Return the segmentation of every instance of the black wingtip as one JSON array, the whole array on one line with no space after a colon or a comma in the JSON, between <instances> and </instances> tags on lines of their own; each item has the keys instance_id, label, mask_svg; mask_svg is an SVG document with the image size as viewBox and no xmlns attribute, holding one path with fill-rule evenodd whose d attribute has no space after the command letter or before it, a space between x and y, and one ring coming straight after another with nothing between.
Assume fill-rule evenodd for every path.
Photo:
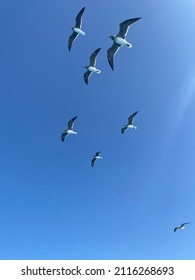
<instances>
[{"instance_id":1,"label":"black wingtip","mask_svg":"<svg viewBox=\"0 0 195 280\"><path fill-rule=\"evenodd\" d=\"M70 51L72 47L72 43L70 41L70 37L71 37L70 35L68 42L68 50Z\"/></svg>"},{"instance_id":2,"label":"black wingtip","mask_svg":"<svg viewBox=\"0 0 195 280\"><path fill-rule=\"evenodd\" d=\"M143 18L141 17L136 17L138 18L133 18L133 20L137 21Z\"/></svg>"},{"instance_id":3,"label":"black wingtip","mask_svg":"<svg viewBox=\"0 0 195 280\"><path fill-rule=\"evenodd\" d=\"M102 48L99 48L95 50L94 53L98 54L101 49Z\"/></svg>"},{"instance_id":4,"label":"black wingtip","mask_svg":"<svg viewBox=\"0 0 195 280\"><path fill-rule=\"evenodd\" d=\"M85 9L85 7L83 7L80 11L79 13L83 13Z\"/></svg>"},{"instance_id":5,"label":"black wingtip","mask_svg":"<svg viewBox=\"0 0 195 280\"><path fill-rule=\"evenodd\" d=\"M112 70L113 72L114 70L114 66L110 65L110 66Z\"/></svg>"},{"instance_id":6,"label":"black wingtip","mask_svg":"<svg viewBox=\"0 0 195 280\"><path fill-rule=\"evenodd\" d=\"M114 71L114 64L113 66L109 60L108 61L108 62L112 70Z\"/></svg>"},{"instance_id":7,"label":"black wingtip","mask_svg":"<svg viewBox=\"0 0 195 280\"><path fill-rule=\"evenodd\" d=\"M88 85L88 81L86 80L84 80L86 85Z\"/></svg>"}]
</instances>

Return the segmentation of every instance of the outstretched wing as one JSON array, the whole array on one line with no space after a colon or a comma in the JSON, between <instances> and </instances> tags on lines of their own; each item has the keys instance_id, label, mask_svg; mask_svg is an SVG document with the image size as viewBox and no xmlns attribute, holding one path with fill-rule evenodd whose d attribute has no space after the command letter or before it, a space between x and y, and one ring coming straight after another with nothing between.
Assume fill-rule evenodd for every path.
<instances>
[{"instance_id":1,"label":"outstretched wing","mask_svg":"<svg viewBox=\"0 0 195 280\"><path fill-rule=\"evenodd\" d=\"M126 126L121 129L121 133L124 134L125 130L126 132L127 127Z\"/></svg>"},{"instance_id":2,"label":"outstretched wing","mask_svg":"<svg viewBox=\"0 0 195 280\"><path fill-rule=\"evenodd\" d=\"M125 39L128 32L129 27L134 23L140 19L142 18L140 17L138 18L134 18L126 20L120 23L119 28L120 26L119 33L118 32L117 36L122 38Z\"/></svg>"},{"instance_id":3,"label":"outstretched wing","mask_svg":"<svg viewBox=\"0 0 195 280\"><path fill-rule=\"evenodd\" d=\"M94 164L96 160L96 158L94 157L91 162L91 166L94 167Z\"/></svg>"},{"instance_id":4,"label":"outstretched wing","mask_svg":"<svg viewBox=\"0 0 195 280\"><path fill-rule=\"evenodd\" d=\"M73 32L70 36L68 42L68 48L70 52L73 43L78 36L78 33L77 33L73 31Z\"/></svg>"},{"instance_id":5,"label":"outstretched wing","mask_svg":"<svg viewBox=\"0 0 195 280\"><path fill-rule=\"evenodd\" d=\"M84 80L87 85L88 83L89 78L92 73L91 71L86 71L84 74Z\"/></svg>"},{"instance_id":6,"label":"outstretched wing","mask_svg":"<svg viewBox=\"0 0 195 280\"><path fill-rule=\"evenodd\" d=\"M180 227L176 227L175 229L174 227L174 232L176 232L176 230Z\"/></svg>"},{"instance_id":7,"label":"outstretched wing","mask_svg":"<svg viewBox=\"0 0 195 280\"><path fill-rule=\"evenodd\" d=\"M85 8L84 6L77 15L75 21L76 19L76 23L75 27L80 29L82 25L82 18Z\"/></svg>"},{"instance_id":8,"label":"outstretched wing","mask_svg":"<svg viewBox=\"0 0 195 280\"><path fill-rule=\"evenodd\" d=\"M97 49L91 54L90 59L90 66L95 66L96 62L96 59L97 55L101 49L102 48L99 48Z\"/></svg>"},{"instance_id":9,"label":"outstretched wing","mask_svg":"<svg viewBox=\"0 0 195 280\"><path fill-rule=\"evenodd\" d=\"M188 223L182 223L181 226L182 227L187 224L190 224L190 222L186 222Z\"/></svg>"},{"instance_id":10,"label":"outstretched wing","mask_svg":"<svg viewBox=\"0 0 195 280\"><path fill-rule=\"evenodd\" d=\"M65 138L68 134L69 133L65 132L61 134L61 139L63 143Z\"/></svg>"},{"instance_id":11,"label":"outstretched wing","mask_svg":"<svg viewBox=\"0 0 195 280\"><path fill-rule=\"evenodd\" d=\"M107 57L109 64L113 71L114 71L114 55L116 54L120 47L120 45L114 42L112 46L107 50Z\"/></svg>"},{"instance_id":12,"label":"outstretched wing","mask_svg":"<svg viewBox=\"0 0 195 280\"><path fill-rule=\"evenodd\" d=\"M135 115L139 112L137 111L131 115L128 119L128 123L129 125L133 124L134 119Z\"/></svg>"},{"instance_id":13,"label":"outstretched wing","mask_svg":"<svg viewBox=\"0 0 195 280\"><path fill-rule=\"evenodd\" d=\"M72 131L74 124L75 119L76 121L77 116L73 118L68 122L68 129L71 129Z\"/></svg>"},{"instance_id":14,"label":"outstretched wing","mask_svg":"<svg viewBox=\"0 0 195 280\"><path fill-rule=\"evenodd\" d=\"M96 152L95 156L100 156L100 153L102 152Z\"/></svg>"}]
</instances>

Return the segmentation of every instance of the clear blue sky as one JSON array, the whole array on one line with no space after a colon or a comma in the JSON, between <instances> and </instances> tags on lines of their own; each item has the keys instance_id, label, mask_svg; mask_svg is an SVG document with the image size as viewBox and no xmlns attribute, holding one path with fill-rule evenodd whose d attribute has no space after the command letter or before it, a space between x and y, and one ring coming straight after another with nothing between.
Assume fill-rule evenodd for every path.
<instances>
[{"instance_id":1,"label":"clear blue sky","mask_svg":"<svg viewBox=\"0 0 195 280\"><path fill-rule=\"evenodd\" d=\"M0 148L1 158L0 193L0 259L195 259L195 46L195 0L178 1L162 0L81 1L77 0L66 1L62 0L2 0L0 4L1 53L0 114ZM106 52L113 42L105 36L118 33L119 22L134 17L143 17L129 31L127 38L133 45L132 49L121 48L115 58L115 71L113 72L107 63ZM82 24L87 36L81 36L76 40L70 53L67 48L68 37L71 33L69 26L75 24L75 16L83 6L86 6ZM102 71L100 75L92 74L88 86L83 82L84 65L88 64L90 54L98 47L102 47L97 60L97 67ZM75 126L78 135L70 135L62 144L60 137L69 120L78 114ZM138 130L128 130L123 136L120 131L130 114L138 110L135 120ZM92 170L90 163L91 159L95 152L100 150L104 159L98 162ZM173 232L173 228L181 223L190 221L192 223L183 231Z\"/></svg>"}]
</instances>

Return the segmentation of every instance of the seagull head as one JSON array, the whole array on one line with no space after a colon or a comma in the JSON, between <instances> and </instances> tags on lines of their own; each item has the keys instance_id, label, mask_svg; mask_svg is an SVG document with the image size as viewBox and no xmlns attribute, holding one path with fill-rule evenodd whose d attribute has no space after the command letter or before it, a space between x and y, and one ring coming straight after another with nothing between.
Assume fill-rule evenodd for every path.
<instances>
[{"instance_id":1,"label":"seagull head","mask_svg":"<svg viewBox=\"0 0 195 280\"><path fill-rule=\"evenodd\" d=\"M115 36L113 35L111 35L106 38L109 38L114 41Z\"/></svg>"}]
</instances>

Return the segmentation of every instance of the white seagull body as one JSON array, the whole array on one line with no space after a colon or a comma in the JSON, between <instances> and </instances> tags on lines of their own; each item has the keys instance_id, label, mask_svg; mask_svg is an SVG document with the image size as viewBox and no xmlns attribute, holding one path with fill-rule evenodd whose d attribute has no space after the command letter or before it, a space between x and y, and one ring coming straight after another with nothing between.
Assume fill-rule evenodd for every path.
<instances>
[{"instance_id":1,"label":"white seagull body","mask_svg":"<svg viewBox=\"0 0 195 280\"><path fill-rule=\"evenodd\" d=\"M72 27L70 28L74 31L73 32L69 38L68 44L68 48L70 52L73 43L78 36L79 35L85 35L85 32L81 30L82 24L82 18L85 8L84 6L77 15L75 21L76 19L76 23L74 27Z\"/></svg>"},{"instance_id":2,"label":"white seagull body","mask_svg":"<svg viewBox=\"0 0 195 280\"><path fill-rule=\"evenodd\" d=\"M126 36L128 32L129 27L134 23L140 19L142 18L140 17L138 18L134 18L126 20L120 23L120 28L119 32L116 36L112 35L108 37L113 40L113 44L107 51L107 57L110 67L111 65L112 70L114 70L114 56L117 52L121 46L126 46L131 49L132 45L126 40Z\"/></svg>"},{"instance_id":3,"label":"white seagull body","mask_svg":"<svg viewBox=\"0 0 195 280\"><path fill-rule=\"evenodd\" d=\"M186 223L184 223L179 226L174 228L174 232L176 232L176 230L179 230L177 229L182 230L184 229L186 224L190 224L190 222Z\"/></svg>"},{"instance_id":4,"label":"white seagull body","mask_svg":"<svg viewBox=\"0 0 195 280\"><path fill-rule=\"evenodd\" d=\"M127 40L120 37L116 36L114 40L114 42L120 45L121 46L128 46L126 47L130 48L132 47L132 43L131 45Z\"/></svg>"},{"instance_id":5,"label":"white seagull body","mask_svg":"<svg viewBox=\"0 0 195 280\"><path fill-rule=\"evenodd\" d=\"M74 123L77 117L77 116L73 118L68 122L68 127L61 135L61 139L63 143L65 138L65 137L69 135L70 134L77 134L77 132L73 131L73 129Z\"/></svg>"},{"instance_id":6,"label":"white seagull body","mask_svg":"<svg viewBox=\"0 0 195 280\"><path fill-rule=\"evenodd\" d=\"M121 129L121 133L124 134L125 131L130 128L133 129L137 129L137 127L133 125L135 115L139 112L137 111L131 115L128 119L128 124L124 125L125 126Z\"/></svg>"},{"instance_id":7,"label":"white seagull body","mask_svg":"<svg viewBox=\"0 0 195 280\"><path fill-rule=\"evenodd\" d=\"M85 35L85 32L78 28L74 27L73 30L74 31L78 34L83 35Z\"/></svg>"},{"instance_id":8,"label":"white seagull body","mask_svg":"<svg viewBox=\"0 0 195 280\"><path fill-rule=\"evenodd\" d=\"M93 72L94 73L100 74L101 72L100 70L95 67L96 63L96 58L98 54L101 49L102 48L99 48L97 49L91 54L90 59L90 63L89 65L84 67L85 68L88 70L84 73L84 80L86 84L88 84L89 78Z\"/></svg>"},{"instance_id":9,"label":"white seagull body","mask_svg":"<svg viewBox=\"0 0 195 280\"><path fill-rule=\"evenodd\" d=\"M100 155L101 152L96 152L96 153L93 158L91 162L91 166L94 167L94 164L97 159L102 159L102 157Z\"/></svg>"}]
</instances>

